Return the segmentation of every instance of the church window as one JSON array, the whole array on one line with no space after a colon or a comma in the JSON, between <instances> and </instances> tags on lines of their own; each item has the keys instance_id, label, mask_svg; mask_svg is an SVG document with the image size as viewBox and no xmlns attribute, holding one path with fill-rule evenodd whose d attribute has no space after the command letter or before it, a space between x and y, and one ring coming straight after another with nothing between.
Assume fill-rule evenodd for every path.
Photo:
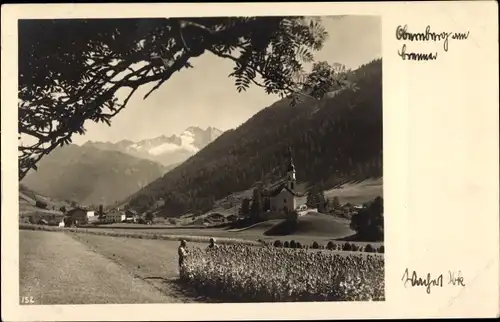
<instances>
[{"instance_id":1,"label":"church window","mask_svg":"<svg viewBox=\"0 0 500 322\"><path fill-rule=\"evenodd\" d=\"M287 201L285 197L284 202L285 204Z\"/></svg>"},{"instance_id":2,"label":"church window","mask_svg":"<svg viewBox=\"0 0 500 322\"><path fill-rule=\"evenodd\" d=\"M291 186L292 191L294 188L294 183L292 181Z\"/></svg>"}]
</instances>

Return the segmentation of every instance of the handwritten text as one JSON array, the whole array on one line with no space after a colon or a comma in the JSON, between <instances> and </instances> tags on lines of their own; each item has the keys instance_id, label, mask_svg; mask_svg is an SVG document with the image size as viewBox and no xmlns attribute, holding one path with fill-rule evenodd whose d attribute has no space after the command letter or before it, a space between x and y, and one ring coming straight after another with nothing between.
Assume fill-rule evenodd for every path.
<instances>
[{"instance_id":1,"label":"handwritten text","mask_svg":"<svg viewBox=\"0 0 500 322\"><path fill-rule=\"evenodd\" d=\"M450 40L467 40L471 32L436 32L432 31L430 26L427 26L424 32L413 33L408 31L408 25L403 26L399 25L396 29L396 39L409 42L441 42L445 52L448 52ZM422 53L408 52L406 43L402 45L401 50L398 50L398 55L404 60L412 60L421 61L436 60L438 56L438 52Z\"/></svg>"},{"instance_id":2,"label":"handwritten text","mask_svg":"<svg viewBox=\"0 0 500 322\"><path fill-rule=\"evenodd\" d=\"M432 277L431 273L428 273L422 277L418 275L416 271L412 271L411 274L407 267L401 279L405 287L424 287L427 294L430 294L433 287L444 287L444 274L440 274ZM465 287L464 277L462 275L461 271L456 272L448 271L448 285Z\"/></svg>"}]
</instances>

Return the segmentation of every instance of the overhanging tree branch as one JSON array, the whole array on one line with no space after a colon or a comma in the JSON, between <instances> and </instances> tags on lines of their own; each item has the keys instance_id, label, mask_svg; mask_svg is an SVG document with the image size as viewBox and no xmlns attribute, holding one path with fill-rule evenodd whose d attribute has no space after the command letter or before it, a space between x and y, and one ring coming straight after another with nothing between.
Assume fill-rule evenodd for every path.
<instances>
[{"instance_id":1,"label":"overhanging tree branch","mask_svg":"<svg viewBox=\"0 0 500 322\"><path fill-rule=\"evenodd\" d=\"M40 20L25 21L20 24L19 93L19 133L36 139L36 143L25 145L19 149L20 180L32 169L36 169L37 161L57 147L71 143L72 134L85 132L84 125L86 120L109 123L110 119L124 109L139 87L151 83L155 84L144 97L145 99L158 89L176 72L189 65L189 59L209 51L224 59L228 59L236 64L235 71L229 76L235 78L238 91L252 84L263 88L269 93L289 94L293 92L317 99L320 95L308 95L299 89L304 85L292 77L302 68L301 60L310 58L307 49L314 51L321 47L326 35L324 29L316 24L310 24L302 17L214 17L214 18L74 20L71 24ZM120 103L115 93L122 87L132 88L130 94ZM322 88L316 78L312 77L311 88ZM142 61L146 65L136 70L131 66ZM241 50L240 58L230 55L236 50ZM316 73L321 74L322 69L329 69L323 65ZM256 80L255 75L262 77L263 83ZM126 70L130 73L118 79ZM159 63L154 57L162 58ZM165 58L169 64L162 63Z\"/></svg>"}]
</instances>

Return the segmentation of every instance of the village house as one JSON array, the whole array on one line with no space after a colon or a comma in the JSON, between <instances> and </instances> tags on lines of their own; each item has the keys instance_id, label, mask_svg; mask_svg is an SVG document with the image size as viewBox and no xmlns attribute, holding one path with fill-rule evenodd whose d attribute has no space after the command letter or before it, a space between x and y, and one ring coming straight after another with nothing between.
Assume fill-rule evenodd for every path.
<instances>
[{"instance_id":1,"label":"village house","mask_svg":"<svg viewBox=\"0 0 500 322\"><path fill-rule=\"evenodd\" d=\"M107 212L102 220L103 222L110 223L119 223L125 220L127 218L126 217L125 213L117 209L111 209L111 210Z\"/></svg>"},{"instance_id":2,"label":"village house","mask_svg":"<svg viewBox=\"0 0 500 322\"><path fill-rule=\"evenodd\" d=\"M131 209L127 209L125 212L125 219L123 219L127 222L135 223L138 221L139 217L138 213L135 211Z\"/></svg>"},{"instance_id":3,"label":"village house","mask_svg":"<svg viewBox=\"0 0 500 322\"><path fill-rule=\"evenodd\" d=\"M96 212L92 210L88 210L87 213L87 223L91 224L99 222L99 217L96 213Z\"/></svg>"},{"instance_id":4,"label":"village house","mask_svg":"<svg viewBox=\"0 0 500 322\"><path fill-rule=\"evenodd\" d=\"M66 220L71 224L66 224L66 226L68 226L72 224L78 225L87 224L89 215L86 209L79 207L77 207L70 210L66 212L66 218L68 218L71 220Z\"/></svg>"}]
</instances>

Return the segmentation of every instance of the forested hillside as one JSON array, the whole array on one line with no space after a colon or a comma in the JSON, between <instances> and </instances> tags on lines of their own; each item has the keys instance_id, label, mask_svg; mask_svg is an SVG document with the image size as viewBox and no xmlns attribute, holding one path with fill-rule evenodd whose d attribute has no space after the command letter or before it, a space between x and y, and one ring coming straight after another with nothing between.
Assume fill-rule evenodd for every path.
<instances>
[{"instance_id":1,"label":"forested hillside","mask_svg":"<svg viewBox=\"0 0 500 322\"><path fill-rule=\"evenodd\" d=\"M154 162L137 158L120 152L103 150L89 146L68 145L56 149L39 163L37 172L33 170L21 181L25 186L35 191L50 197L63 200L67 200L86 205L94 204L113 205L164 174L166 170L163 166Z\"/></svg>"},{"instance_id":2,"label":"forested hillside","mask_svg":"<svg viewBox=\"0 0 500 322\"><path fill-rule=\"evenodd\" d=\"M282 165L286 162L288 148L291 148L296 167L298 180L322 184L325 189L347 181L382 176L382 61L379 59L362 66L353 72L349 77L357 83L358 90L345 90L332 97L325 98L320 101L307 101L292 107L285 98L262 110L236 129L228 131L188 160L141 190L131 197L130 202L131 207L145 209L160 197L166 200L164 212L165 216L176 216L187 211L202 212L210 209L214 201L224 197L233 192L244 190L261 180L272 180L282 174Z\"/></svg>"}]
</instances>

